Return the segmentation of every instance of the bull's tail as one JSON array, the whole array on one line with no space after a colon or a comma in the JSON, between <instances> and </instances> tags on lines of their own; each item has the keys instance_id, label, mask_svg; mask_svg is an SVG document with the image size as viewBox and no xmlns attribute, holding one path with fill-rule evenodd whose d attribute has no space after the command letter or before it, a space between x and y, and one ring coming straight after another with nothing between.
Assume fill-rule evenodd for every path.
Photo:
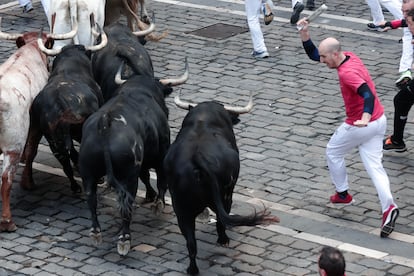
<instances>
[{"instance_id":1,"label":"bull's tail","mask_svg":"<svg viewBox=\"0 0 414 276\"><path fill-rule=\"evenodd\" d=\"M100 132L104 139L103 148L104 155L104 159L106 170L107 181L109 185L115 189L117 193L119 206L121 217L129 217L132 211L134 199L134 196L130 194L126 188L115 176L112 164L111 156L109 148L109 140L110 118L109 114L105 113L100 119L97 127L101 130Z\"/></svg>"},{"instance_id":2,"label":"bull's tail","mask_svg":"<svg viewBox=\"0 0 414 276\"><path fill-rule=\"evenodd\" d=\"M204 160L204 156L200 154L196 154L194 160L198 167L199 166L207 178L207 182L211 184L212 193L215 206L217 210L217 220L225 225L232 226L252 226L264 224L269 224L276 223L280 221L278 217L271 215L269 210L266 208L258 212L256 211L252 214L244 216L232 214L231 215L226 212L222 199L219 185L215 176L211 174L211 170L204 165L209 163Z\"/></svg>"}]
</instances>

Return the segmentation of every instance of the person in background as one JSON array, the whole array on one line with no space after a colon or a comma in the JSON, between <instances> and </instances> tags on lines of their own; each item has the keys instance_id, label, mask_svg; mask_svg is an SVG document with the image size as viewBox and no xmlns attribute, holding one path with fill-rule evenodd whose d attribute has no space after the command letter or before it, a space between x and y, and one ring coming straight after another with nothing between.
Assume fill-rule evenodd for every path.
<instances>
[{"instance_id":1,"label":"person in background","mask_svg":"<svg viewBox=\"0 0 414 276\"><path fill-rule=\"evenodd\" d=\"M33 6L31 0L20 0L18 1L20 6L23 7L23 13L27 13L33 10Z\"/></svg>"},{"instance_id":2,"label":"person in background","mask_svg":"<svg viewBox=\"0 0 414 276\"><path fill-rule=\"evenodd\" d=\"M406 145L404 141L404 132L409 112L414 103L414 84L412 80L401 87L399 92L395 95L393 100L394 106L393 134L386 137L383 142L383 147L384 151L389 151L401 153L407 151ZM414 34L414 6L413 9L406 12L405 20L410 32Z\"/></svg>"},{"instance_id":3,"label":"person in background","mask_svg":"<svg viewBox=\"0 0 414 276\"><path fill-rule=\"evenodd\" d=\"M252 56L257 59L267 58L269 55L267 48L264 41L264 37L262 32L259 19L261 12L263 12L265 24L268 25L273 19L273 14L271 10L272 3L271 0L245 0L245 7L247 19L248 24L253 46Z\"/></svg>"},{"instance_id":4,"label":"person in background","mask_svg":"<svg viewBox=\"0 0 414 276\"><path fill-rule=\"evenodd\" d=\"M315 5L314 0L307 0L306 4L306 8L309 10L313 10L315 9Z\"/></svg>"},{"instance_id":5,"label":"person in background","mask_svg":"<svg viewBox=\"0 0 414 276\"><path fill-rule=\"evenodd\" d=\"M305 7L303 3L303 0L292 0L292 7L293 11L291 16L290 19L290 23L292 24L296 24L298 21L300 17L301 12L303 11Z\"/></svg>"},{"instance_id":6,"label":"person in background","mask_svg":"<svg viewBox=\"0 0 414 276\"><path fill-rule=\"evenodd\" d=\"M407 9L407 3L412 0L404 0L405 3L401 4L401 0L365 0L370 8L373 22L367 24L368 29L382 32L394 28L390 25L384 26L388 23L384 19L384 17L381 6L382 5L393 15L395 19L401 21L405 16L404 9ZM399 70L399 76L395 83L398 86L407 81L412 79L412 74L411 69L413 61L413 46L411 43L412 35L406 26L399 25L398 27L403 27L402 48L402 54L400 59Z\"/></svg>"},{"instance_id":7,"label":"person in background","mask_svg":"<svg viewBox=\"0 0 414 276\"><path fill-rule=\"evenodd\" d=\"M20 6L23 7L23 13L27 13L33 10L33 5L31 0L20 0L18 1ZM42 5L44 9L44 11L47 17L49 6L51 0L41 0Z\"/></svg>"},{"instance_id":8,"label":"person in background","mask_svg":"<svg viewBox=\"0 0 414 276\"><path fill-rule=\"evenodd\" d=\"M342 50L340 42L331 36L321 41L318 48L313 43L310 37L307 18L304 18L298 22L300 36L306 53L311 60L325 63L328 67L337 71L342 95L344 102L346 116L345 121L339 126L331 137L326 148L326 155L330 176L335 187L336 193L330 197L330 201L335 204L351 204L353 200L352 196L348 193L349 185L345 161L345 155L358 148L362 162L376 189L380 202L382 214L381 237L387 237L394 229L396 220L399 214L399 210L393 199L388 176L382 164L383 151L382 150L383 138L385 134L387 121L384 112L384 108L378 97L374 83L366 67L357 55L352 52Z\"/></svg>"},{"instance_id":9,"label":"person in background","mask_svg":"<svg viewBox=\"0 0 414 276\"><path fill-rule=\"evenodd\" d=\"M305 7L303 3L303 0L292 0L292 7L293 11L290 19L290 23L292 24L296 24L298 21L300 17L301 12L303 11ZM307 0L306 3L306 8L309 10L313 10L315 9L315 5L314 0Z\"/></svg>"},{"instance_id":10,"label":"person in background","mask_svg":"<svg viewBox=\"0 0 414 276\"><path fill-rule=\"evenodd\" d=\"M346 269L345 259L341 251L335 248L328 246L322 247L318 261L319 275L322 276L345 276L345 267Z\"/></svg>"}]
</instances>

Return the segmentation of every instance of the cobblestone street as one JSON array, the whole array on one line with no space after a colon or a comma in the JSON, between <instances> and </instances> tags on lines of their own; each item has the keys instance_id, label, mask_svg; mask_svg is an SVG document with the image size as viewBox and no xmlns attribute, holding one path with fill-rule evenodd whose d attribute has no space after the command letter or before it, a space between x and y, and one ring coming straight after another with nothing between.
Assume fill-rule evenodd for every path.
<instances>
[{"instance_id":1,"label":"cobblestone street","mask_svg":"<svg viewBox=\"0 0 414 276\"><path fill-rule=\"evenodd\" d=\"M255 61L250 55L252 48L245 15L244 0L148 0L148 10L155 12L157 35L168 30L168 36L158 42L149 42L145 45L152 58L156 77L176 76L182 73L186 56L189 63L190 79L166 98L173 142L186 112L175 106L173 99L180 92L181 98L194 102L216 100L224 104L245 105L253 92L254 106L252 112L240 116L241 122L234 128L240 152L241 166L240 176L235 188L232 213L245 214L265 206L282 219L279 224L256 227L235 227L226 231L230 238L229 247L216 245L217 236L213 213L207 221L198 221L196 235L198 248L197 261L201 275L318 275L317 259L324 244L337 247L345 254L347 275L414 275L414 184L414 159L410 156L414 149L414 116L410 113L405 135L408 152L399 154L384 153L383 164L390 178L393 196L400 209L395 231L386 239L380 238L381 212L377 194L356 150L346 158L354 205L339 207L329 204L329 197L334 191L326 166L325 147L331 135L343 120L345 114L336 71L309 60L303 49L296 27L288 23L291 12L290 1L274 1L276 8L274 21L269 25L261 24L270 58ZM118 255L116 245L119 232L120 218L114 193L103 185L99 189L99 220L102 227L103 243L96 247L88 236L92 220L84 196L71 193L69 181L44 142L40 147L34 166L35 190L30 192L19 188L20 174L12 187L11 210L18 229L12 233L0 233L0 275L101 275L184 275L189 262L185 240L178 227L169 196L164 214L156 218L148 204L141 204L146 193L141 181L131 226L132 242L129 254L123 257ZM403 31L374 32L367 30L366 24L370 21L369 8L364 0L346 1L325 1L329 10L310 25L311 38L317 45L323 38L334 36L342 42L342 47L359 55L369 69L387 116L387 134L393 131L393 98L397 91L395 84L402 47L399 42ZM22 32L49 28L40 1L34 1L34 11L25 14L16 2L0 0L1 27L3 32ZM198 30L219 23L239 27L240 32L227 38L207 38L193 33ZM4 61L16 50L14 41L0 41L0 61ZM393 19L390 13L385 12L386 20ZM306 9L302 16L310 14Z\"/></svg>"}]
</instances>

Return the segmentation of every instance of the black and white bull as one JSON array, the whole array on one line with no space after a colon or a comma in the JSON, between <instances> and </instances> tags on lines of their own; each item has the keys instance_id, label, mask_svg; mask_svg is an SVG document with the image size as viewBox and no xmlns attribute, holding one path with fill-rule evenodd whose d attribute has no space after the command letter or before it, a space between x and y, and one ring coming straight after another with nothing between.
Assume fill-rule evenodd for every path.
<instances>
[{"instance_id":1,"label":"black and white bull","mask_svg":"<svg viewBox=\"0 0 414 276\"><path fill-rule=\"evenodd\" d=\"M229 244L229 239L225 232L226 226L249 226L279 222L278 218L270 215L270 212L266 209L248 216L230 215L233 190L238 178L240 166L239 153L233 129L233 125L238 122L238 114L249 112L252 107L252 98L246 107L236 107L224 106L216 102L204 102L196 105L181 101L178 95L174 100L178 106L190 110L183 121L182 126L175 140L172 144L164 160L164 174L171 195L173 207L177 217L179 227L186 240L190 261L187 273L193 275L199 272L196 262L197 248L195 234L195 219L207 207L214 211L217 217L216 227L218 235L218 244L225 245Z\"/></svg>"},{"instance_id":2,"label":"black and white bull","mask_svg":"<svg viewBox=\"0 0 414 276\"><path fill-rule=\"evenodd\" d=\"M108 184L116 190L122 219L122 227L118 242L118 253L125 256L130 250L130 225L132 210L138 187L138 177L142 180L147 188L146 197L147 201L153 201L157 194L151 186L149 169L154 168L157 175L157 186L160 191L165 191L165 188L160 188L165 182L161 171L163 159L170 145L170 132L168 120L168 110L165 103L165 97L172 92L171 85L152 77L141 75L133 75L119 87L115 95L96 112L89 117L84 124L82 141L79 154L79 168L91 213L92 221L91 238L98 244L102 241L101 230L96 213L97 205L97 180L106 175ZM182 77L176 79L175 85L185 82L188 77L188 66ZM155 205L164 207L164 193L159 193ZM118 79L121 77L119 69Z\"/></svg>"},{"instance_id":3,"label":"black and white bull","mask_svg":"<svg viewBox=\"0 0 414 276\"><path fill-rule=\"evenodd\" d=\"M127 78L134 74L146 76L154 78L154 71L151 59L149 54L142 44L140 43L139 38L143 34L147 33L147 31L134 33L124 25L117 23L104 27L104 31L108 38L108 43L105 48L93 55L92 60L93 72L96 80L100 86L105 100L106 101L111 98L114 93L119 86L119 84L115 83L115 75L122 64L126 63L122 77Z\"/></svg>"},{"instance_id":4,"label":"black and white bull","mask_svg":"<svg viewBox=\"0 0 414 276\"><path fill-rule=\"evenodd\" d=\"M58 54L55 58L50 76L46 85L33 102L30 113L30 126L29 133L25 150L25 161L26 165L22 174L21 184L28 189L34 188L34 181L32 175L32 164L37 152L38 145L43 135L46 138L51 150L62 166L71 183L71 188L73 192L80 192L82 187L75 181L71 160L76 168L78 155L73 143L73 139L81 143L82 131L82 126L85 120L103 104L103 99L101 91L93 76L90 59L91 51L86 49L83 45L67 45L60 49Z\"/></svg>"}]
</instances>

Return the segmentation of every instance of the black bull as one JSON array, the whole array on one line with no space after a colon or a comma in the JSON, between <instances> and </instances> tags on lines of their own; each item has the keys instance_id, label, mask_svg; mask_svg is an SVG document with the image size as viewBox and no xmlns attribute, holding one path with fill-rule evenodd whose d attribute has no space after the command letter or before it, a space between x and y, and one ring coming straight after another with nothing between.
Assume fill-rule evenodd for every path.
<instances>
[{"instance_id":1,"label":"black bull","mask_svg":"<svg viewBox=\"0 0 414 276\"><path fill-rule=\"evenodd\" d=\"M243 225L250 226L269 223L278 222L278 218L270 215L267 209L248 216L229 215L231 208L233 190L238 178L240 165L238 148L233 130L233 124L238 122L238 115L231 111L226 110L223 105L215 102L205 102L192 107L188 104L181 105L181 101L176 97L176 103L181 107L190 109L174 142L171 146L164 161L164 170L172 200L174 210L176 214L179 227L186 240L190 261L187 273L196 275L199 271L196 262L197 249L195 235L195 219L207 206L216 213L217 219L216 227L218 235L218 244L225 245L229 243L229 239L225 232L226 226L239 226Z\"/></svg>"},{"instance_id":2,"label":"black bull","mask_svg":"<svg viewBox=\"0 0 414 276\"><path fill-rule=\"evenodd\" d=\"M124 67L125 69L121 76L126 79L132 75L142 75L150 77L154 77L154 72L151 59L147 51L141 43L139 39L141 37L133 33L126 26L119 23L115 23L105 27L104 30L108 38L108 44L100 51L94 54L92 58L93 72L96 80L100 86L105 100L106 101L111 98L113 94L119 86L115 81L114 78L120 66L125 62L129 65Z\"/></svg>"},{"instance_id":3,"label":"black bull","mask_svg":"<svg viewBox=\"0 0 414 276\"><path fill-rule=\"evenodd\" d=\"M24 154L26 165L22 174L22 186L30 190L34 185L34 181L32 175L32 164L37 152L38 145L42 136L45 136L54 155L62 165L65 173L68 177L71 183L71 189L75 192L80 192L81 188L74 178L71 161L77 166L77 162L78 154L74 147L72 139L80 142L82 134L82 128L83 122L103 104L103 99L101 91L93 77L90 59L90 51L86 51L84 46L80 45L69 45L64 47L54 60L52 70L46 85L35 99L31 107L30 114L30 127Z\"/></svg>"},{"instance_id":4,"label":"black bull","mask_svg":"<svg viewBox=\"0 0 414 276\"><path fill-rule=\"evenodd\" d=\"M132 76L144 76L150 79L155 79L154 75L154 71L151 58L148 52L140 42L139 35L145 32L133 32L126 26L119 23L115 23L109 25L104 28L106 34L108 38L108 42L105 48L94 54L92 58L92 65L95 78L101 88L104 99L106 102L115 95L120 85L116 78L117 73L121 67L121 78L129 78ZM166 88L184 83L188 77L188 67L186 74L180 79L173 78L162 79L158 81ZM141 178L147 188L146 201L152 201L156 198L156 193L149 183L149 177L141 174Z\"/></svg>"},{"instance_id":5,"label":"black bull","mask_svg":"<svg viewBox=\"0 0 414 276\"><path fill-rule=\"evenodd\" d=\"M122 84L111 99L107 102L95 113L88 118L83 127L83 135L79 155L79 168L92 218L92 227L90 235L98 245L101 241L101 230L96 213L97 203L97 181L106 174L108 184L116 190L122 218L122 225L121 234L118 241L118 253L125 256L130 248L130 224L132 213L132 208L137 192L139 177L147 187L147 199L154 199L153 190L149 191L150 186L150 178L149 169L154 168L157 175L157 185L159 192L155 202L155 208L162 208L164 204L165 181L162 172L162 162L170 145L170 132L168 120L168 110L165 103L165 97L172 92L171 85L151 77L139 75L134 75ZM188 77L188 65L186 71L180 80L185 81Z\"/></svg>"}]
</instances>

